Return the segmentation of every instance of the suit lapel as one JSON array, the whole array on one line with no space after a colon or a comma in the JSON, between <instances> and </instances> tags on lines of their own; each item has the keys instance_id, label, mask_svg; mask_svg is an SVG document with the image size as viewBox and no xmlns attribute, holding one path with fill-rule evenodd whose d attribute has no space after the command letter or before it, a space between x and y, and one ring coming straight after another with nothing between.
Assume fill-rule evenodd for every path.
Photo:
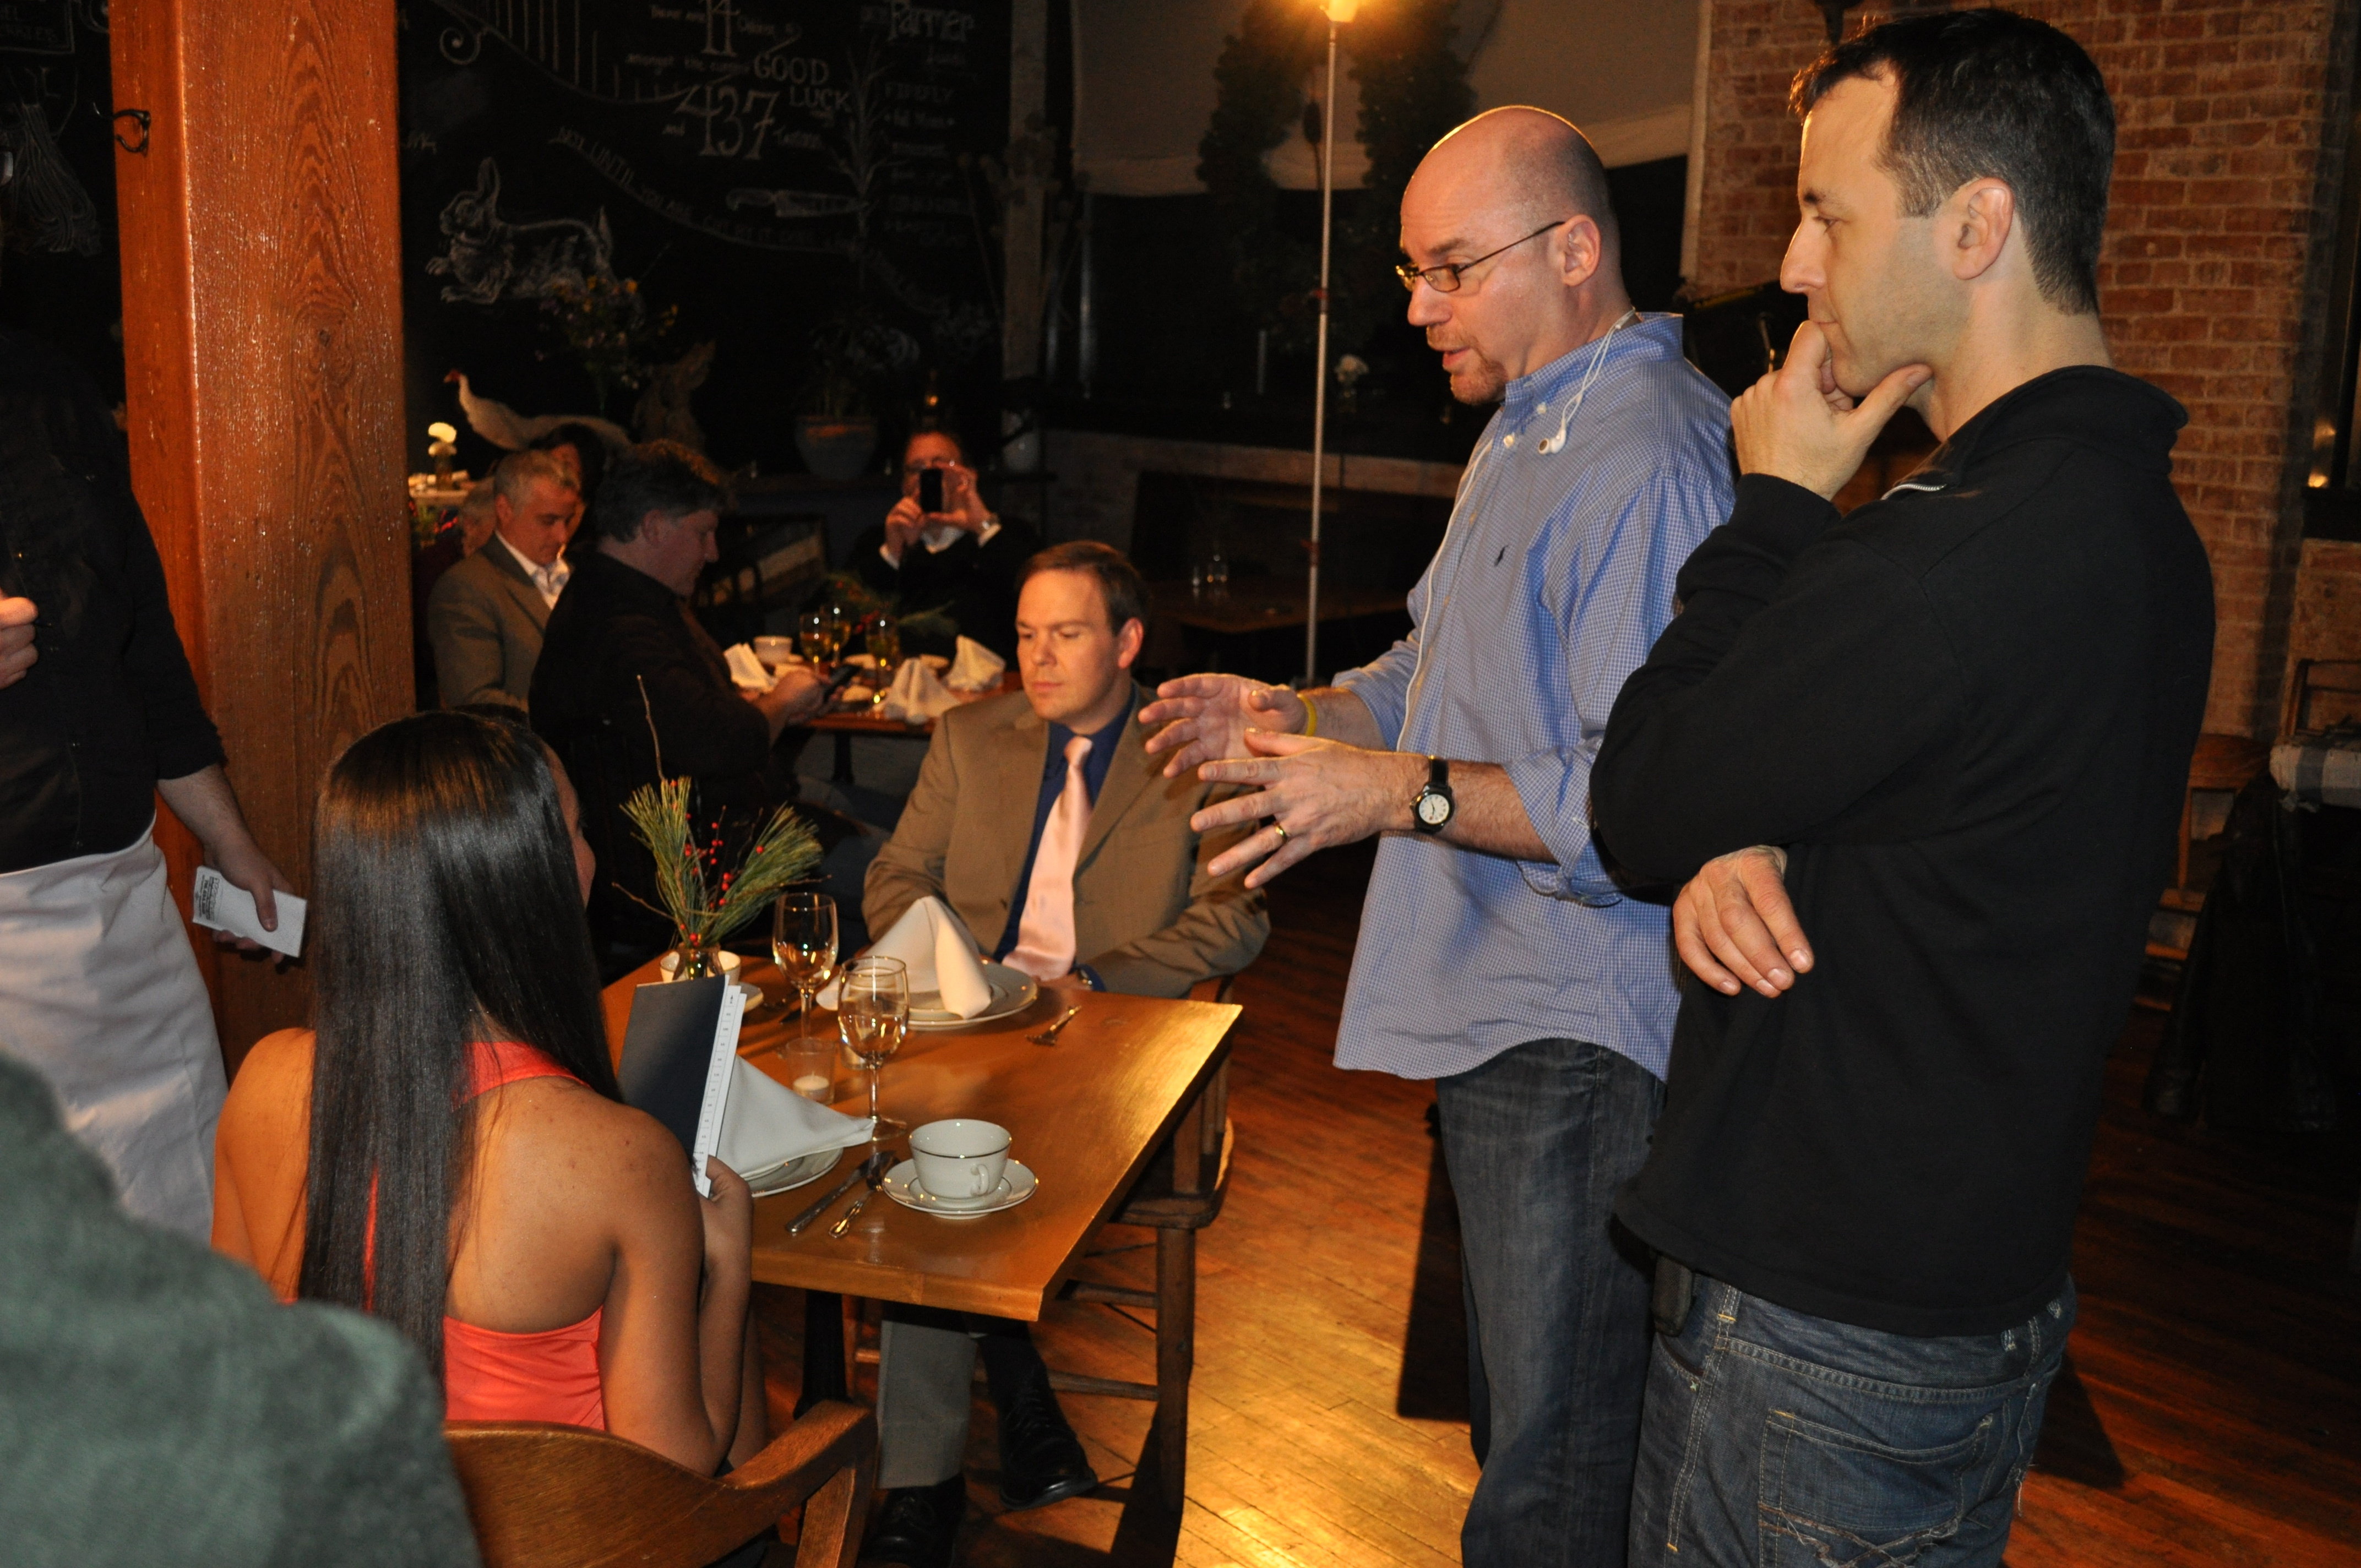
<instances>
[{"instance_id":1,"label":"suit lapel","mask_svg":"<svg viewBox=\"0 0 2361 1568\"><path fill-rule=\"evenodd\" d=\"M497 534L483 546L483 552L489 554L511 596L527 614L536 626L545 627L550 607L543 599L537 587L512 550Z\"/></svg>"},{"instance_id":2,"label":"suit lapel","mask_svg":"<svg viewBox=\"0 0 2361 1568\"><path fill-rule=\"evenodd\" d=\"M1023 868L1047 756L1048 726L1026 703L1018 702L1007 727L1011 741L980 747L977 762L984 775L978 780L977 799L989 803L990 818L981 837L992 858L986 882L1003 900L1013 896L1016 878Z\"/></svg>"},{"instance_id":3,"label":"suit lapel","mask_svg":"<svg viewBox=\"0 0 2361 1568\"><path fill-rule=\"evenodd\" d=\"M1102 841L1137 797L1159 774L1162 763L1144 751L1145 734L1137 718L1142 694L1135 693L1132 713L1117 740L1115 753L1100 788L1077 865L1087 865Z\"/></svg>"}]
</instances>

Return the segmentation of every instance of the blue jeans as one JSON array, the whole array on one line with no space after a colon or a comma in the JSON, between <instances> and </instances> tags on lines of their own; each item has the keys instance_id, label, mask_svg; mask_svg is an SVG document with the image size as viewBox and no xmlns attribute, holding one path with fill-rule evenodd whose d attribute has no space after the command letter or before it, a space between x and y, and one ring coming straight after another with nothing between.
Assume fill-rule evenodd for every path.
<instances>
[{"instance_id":1,"label":"blue jeans","mask_svg":"<svg viewBox=\"0 0 2361 1568\"><path fill-rule=\"evenodd\" d=\"M1702 1275L1683 1332L1658 1338L1652 1365L1631 1524L1630 1563L1707 1568L1996 1568L2003 1561L2019 1486L2034 1452L2047 1396L2076 1314L2073 1286L2015 1328L1988 1335L1918 1339L1793 1312Z\"/></svg>"},{"instance_id":2,"label":"blue jeans","mask_svg":"<svg viewBox=\"0 0 2361 1568\"><path fill-rule=\"evenodd\" d=\"M1466 1306L1472 1439L1482 1472L1462 1530L1463 1561L1472 1568L1606 1568L1620 1563L1650 1339L1648 1258L1629 1235L1610 1229L1610 1204L1643 1162L1664 1090L1650 1072L1603 1046L1548 1038L1513 1047L1472 1070L1436 1080L1444 1152L1460 1214Z\"/></svg>"}]
</instances>

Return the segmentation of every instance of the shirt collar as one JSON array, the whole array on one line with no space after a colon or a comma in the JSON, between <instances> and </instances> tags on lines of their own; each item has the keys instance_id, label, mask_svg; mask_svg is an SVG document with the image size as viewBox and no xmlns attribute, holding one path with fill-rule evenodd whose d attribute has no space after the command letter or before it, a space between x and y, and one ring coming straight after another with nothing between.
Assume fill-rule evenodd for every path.
<instances>
[{"instance_id":1,"label":"shirt collar","mask_svg":"<svg viewBox=\"0 0 2361 1568\"><path fill-rule=\"evenodd\" d=\"M544 583L554 587L562 587L570 575L571 569L563 554L547 566L534 563L519 550L500 533L496 531L493 536L533 581L538 585Z\"/></svg>"},{"instance_id":2,"label":"shirt collar","mask_svg":"<svg viewBox=\"0 0 2361 1568\"><path fill-rule=\"evenodd\" d=\"M1130 721L1137 695L1135 684L1127 682L1133 688L1127 692L1124 707L1112 722L1087 737L1092 742L1091 757L1094 759L1106 754ZM1049 754L1061 760L1065 745L1077 732L1062 723L1051 722L1049 728Z\"/></svg>"}]
</instances>

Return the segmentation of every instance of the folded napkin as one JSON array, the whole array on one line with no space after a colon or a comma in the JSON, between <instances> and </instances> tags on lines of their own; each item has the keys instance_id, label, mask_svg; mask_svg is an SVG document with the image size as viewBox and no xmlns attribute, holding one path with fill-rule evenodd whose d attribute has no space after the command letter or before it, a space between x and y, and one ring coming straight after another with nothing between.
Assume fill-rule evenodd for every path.
<instances>
[{"instance_id":1,"label":"folded napkin","mask_svg":"<svg viewBox=\"0 0 2361 1568\"><path fill-rule=\"evenodd\" d=\"M865 956L899 959L907 968L912 1014L970 1018L985 1009L993 999L973 938L955 913L931 894L915 902ZM836 1008L840 985L832 984L818 998L822 1006Z\"/></svg>"},{"instance_id":2,"label":"folded napkin","mask_svg":"<svg viewBox=\"0 0 2361 1568\"><path fill-rule=\"evenodd\" d=\"M925 723L960 705L961 698L948 688L933 670L921 660L906 661L888 690L880 709L884 717L913 724Z\"/></svg>"},{"instance_id":3,"label":"folded napkin","mask_svg":"<svg viewBox=\"0 0 2361 1568\"><path fill-rule=\"evenodd\" d=\"M775 685L775 677L768 672L748 644L741 642L729 646L724 652L733 682L739 687L767 694Z\"/></svg>"},{"instance_id":4,"label":"folded napkin","mask_svg":"<svg viewBox=\"0 0 2361 1568\"><path fill-rule=\"evenodd\" d=\"M717 1151L718 1157L742 1178L752 1181L789 1161L818 1151L851 1146L868 1141L873 1129L870 1119L848 1117L792 1091L741 1058L735 1062Z\"/></svg>"},{"instance_id":5,"label":"folded napkin","mask_svg":"<svg viewBox=\"0 0 2361 1568\"><path fill-rule=\"evenodd\" d=\"M979 693L998 690L1006 666L1005 661L986 647L964 635L957 639L956 656L944 681L954 691Z\"/></svg>"},{"instance_id":6,"label":"folded napkin","mask_svg":"<svg viewBox=\"0 0 2361 1568\"><path fill-rule=\"evenodd\" d=\"M853 707L871 703L876 695L873 688L859 680L854 680L842 688L838 698L839 705L847 707Z\"/></svg>"}]
</instances>

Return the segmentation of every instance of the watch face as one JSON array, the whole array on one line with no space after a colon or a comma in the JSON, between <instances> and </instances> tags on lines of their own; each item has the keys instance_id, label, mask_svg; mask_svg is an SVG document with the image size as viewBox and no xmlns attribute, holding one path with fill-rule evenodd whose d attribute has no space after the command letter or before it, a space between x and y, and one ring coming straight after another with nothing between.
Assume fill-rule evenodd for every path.
<instances>
[{"instance_id":1,"label":"watch face","mask_svg":"<svg viewBox=\"0 0 2361 1568\"><path fill-rule=\"evenodd\" d=\"M1422 794L1415 803L1415 811L1421 821L1430 826L1440 826L1448 820L1452 813L1452 803L1447 797L1435 794Z\"/></svg>"}]
</instances>

